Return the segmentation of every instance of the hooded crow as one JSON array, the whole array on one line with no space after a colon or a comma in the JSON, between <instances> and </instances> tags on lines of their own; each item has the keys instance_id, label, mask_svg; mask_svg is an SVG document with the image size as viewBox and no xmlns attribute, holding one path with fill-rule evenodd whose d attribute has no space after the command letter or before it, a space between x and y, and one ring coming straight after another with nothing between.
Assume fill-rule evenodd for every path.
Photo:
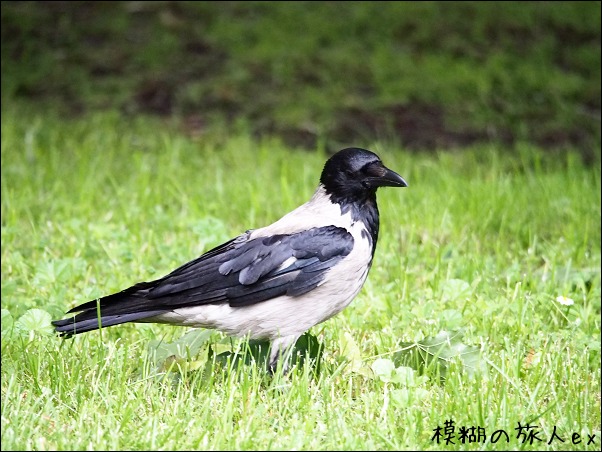
<instances>
[{"instance_id":1,"label":"hooded crow","mask_svg":"<svg viewBox=\"0 0 602 452\"><path fill-rule=\"evenodd\" d=\"M397 173L385 167L377 155L365 149L347 147L328 159L323 169L318 187L311 199L269 226L248 231L188 262L162 278L149 282L141 282L117 293L76 306L69 313L78 312L73 317L52 322L58 333L67 336L129 322L150 322L192 327L212 328L233 336L271 340L270 367L274 370L279 358L290 349L305 331L339 313L353 300L363 286L372 263L379 232L379 216L375 192L382 186L407 187L405 180Z\"/></svg>"}]
</instances>

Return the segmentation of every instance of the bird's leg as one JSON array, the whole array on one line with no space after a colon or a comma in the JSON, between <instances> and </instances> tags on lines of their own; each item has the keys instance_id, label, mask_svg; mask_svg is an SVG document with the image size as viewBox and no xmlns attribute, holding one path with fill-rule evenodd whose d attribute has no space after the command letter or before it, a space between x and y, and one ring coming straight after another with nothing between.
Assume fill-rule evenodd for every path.
<instances>
[{"instance_id":1,"label":"bird's leg","mask_svg":"<svg viewBox=\"0 0 602 452\"><path fill-rule=\"evenodd\" d=\"M281 361L282 372L287 373L289 369L292 353L294 346L300 335L291 335L289 336L279 337L271 341L271 348L269 366L269 371L273 374L278 370L278 362Z\"/></svg>"}]
</instances>

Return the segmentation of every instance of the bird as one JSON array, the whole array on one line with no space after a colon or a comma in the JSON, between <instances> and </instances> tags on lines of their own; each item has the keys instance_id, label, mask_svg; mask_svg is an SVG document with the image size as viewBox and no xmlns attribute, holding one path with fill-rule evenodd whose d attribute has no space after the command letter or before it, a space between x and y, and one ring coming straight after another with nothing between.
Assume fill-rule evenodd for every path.
<instances>
[{"instance_id":1,"label":"bird","mask_svg":"<svg viewBox=\"0 0 602 452\"><path fill-rule=\"evenodd\" d=\"M360 291L371 268L379 233L379 213L375 191L381 187L408 187L404 178L384 165L378 155L366 149L351 147L336 152L324 164L317 189L309 200L268 226L249 230L206 252L163 277L149 282L140 282L121 291L75 306L66 314L78 313L69 318L52 321L56 331L65 337L130 322L157 323L218 330L230 336L270 341L269 370L275 370L281 357L290 357L290 352L299 337L312 327L329 319L347 307ZM279 362L286 370L287 360Z\"/></svg>"}]
</instances>

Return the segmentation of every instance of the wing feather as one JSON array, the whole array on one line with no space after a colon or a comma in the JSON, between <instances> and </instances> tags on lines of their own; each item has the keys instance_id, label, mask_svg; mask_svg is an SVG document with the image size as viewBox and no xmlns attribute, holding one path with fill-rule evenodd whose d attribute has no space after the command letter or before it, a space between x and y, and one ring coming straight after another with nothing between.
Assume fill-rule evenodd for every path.
<instances>
[{"instance_id":1,"label":"wing feather","mask_svg":"<svg viewBox=\"0 0 602 452\"><path fill-rule=\"evenodd\" d=\"M158 280L135 285L121 292L100 299L100 309L113 315L144 311L170 310L202 304L227 302L232 306L244 306L261 302L280 295L298 296L308 292L321 282L330 268L350 253L353 246L353 237L345 228L332 226L313 228L302 232L250 239L248 233L215 248ZM96 310L97 301L92 301L71 310L75 312L90 309Z\"/></svg>"}]
</instances>

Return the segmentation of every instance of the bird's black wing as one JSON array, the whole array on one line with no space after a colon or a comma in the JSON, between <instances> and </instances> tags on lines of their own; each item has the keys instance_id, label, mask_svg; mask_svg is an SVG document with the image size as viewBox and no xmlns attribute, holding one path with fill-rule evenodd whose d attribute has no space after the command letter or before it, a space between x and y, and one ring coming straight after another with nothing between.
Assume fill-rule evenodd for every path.
<instances>
[{"instance_id":1,"label":"bird's black wing","mask_svg":"<svg viewBox=\"0 0 602 452\"><path fill-rule=\"evenodd\" d=\"M102 317L114 315L132 315L140 319L145 317L144 312L156 314L179 308L211 303L228 303L232 306L243 306L255 304L281 295L298 296L308 292L317 286L330 268L350 253L353 247L353 237L345 228L326 225L291 234L281 234L249 239L250 234L246 233L207 252L198 258L183 265L164 277L154 281L139 283L120 292L76 306L70 312L88 312L90 318L96 317L98 308Z\"/></svg>"},{"instance_id":2,"label":"bird's black wing","mask_svg":"<svg viewBox=\"0 0 602 452\"><path fill-rule=\"evenodd\" d=\"M232 306L242 306L254 304L280 295L299 296L315 288L323 279L327 271L334 265L350 253L353 246L353 237L346 229L334 226L318 227L292 234L281 234L244 240L234 240L205 254L196 260L179 268L159 281L157 285L150 290L146 296L152 308L158 305L173 308L220 302L227 302Z\"/></svg>"}]
</instances>

